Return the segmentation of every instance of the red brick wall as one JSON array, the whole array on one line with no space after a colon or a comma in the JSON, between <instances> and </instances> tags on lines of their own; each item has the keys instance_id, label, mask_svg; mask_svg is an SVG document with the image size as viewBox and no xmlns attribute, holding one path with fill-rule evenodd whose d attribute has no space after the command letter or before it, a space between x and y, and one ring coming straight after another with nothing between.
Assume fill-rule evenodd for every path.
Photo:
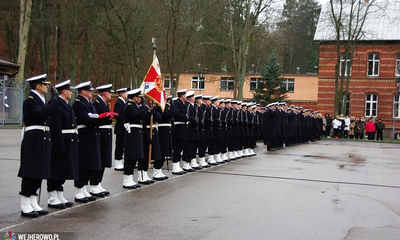
<instances>
[{"instance_id":1,"label":"red brick wall","mask_svg":"<svg viewBox=\"0 0 400 240\"><path fill-rule=\"evenodd\" d=\"M387 128L392 128L393 118L392 119L394 101L394 97L396 93L396 81L395 70L397 54L400 52L400 43L384 42L377 43L363 43L357 46L354 55L351 75L349 87L350 101L350 105L349 114L355 116L365 116L365 105L366 95L373 93L378 95L378 101L377 118L382 118ZM334 109L335 78L336 48L335 44L327 44L321 43L320 48L320 62L319 73L318 96L318 110L322 112L328 112L333 113ZM379 76L373 77L367 76L368 56L369 53L378 53L380 56L380 63ZM400 127L400 123L396 125L396 127Z\"/></svg>"}]
</instances>

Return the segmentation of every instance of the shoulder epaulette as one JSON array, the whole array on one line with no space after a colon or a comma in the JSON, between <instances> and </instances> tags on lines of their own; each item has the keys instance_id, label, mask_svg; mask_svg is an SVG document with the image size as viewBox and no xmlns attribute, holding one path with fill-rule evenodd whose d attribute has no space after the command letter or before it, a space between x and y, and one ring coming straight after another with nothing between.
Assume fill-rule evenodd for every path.
<instances>
[{"instance_id":1,"label":"shoulder epaulette","mask_svg":"<svg viewBox=\"0 0 400 240\"><path fill-rule=\"evenodd\" d=\"M29 98L34 99L34 97L33 96L29 96Z\"/></svg>"},{"instance_id":2,"label":"shoulder epaulette","mask_svg":"<svg viewBox=\"0 0 400 240\"><path fill-rule=\"evenodd\" d=\"M97 100L94 100L98 103L101 103Z\"/></svg>"},{"instance_id":3,"label":"shoulder epaulette","mask_svg":"<svg viewBox=\"0 0 400 240\"><path fill-rule=\"evenodd\" d=\"M131 103L126 104L129 105L131 105Z\"/></svg>"},{"instance_id":4,"label":"shoulder epaulette","mask_svg":"<svg viewBox=\"0 0 400 240\"><path fill-rule=\"evenodd\" d=\"M80 101L80 99L76 99L75 101Z\"/></svg>"}]
</instances>

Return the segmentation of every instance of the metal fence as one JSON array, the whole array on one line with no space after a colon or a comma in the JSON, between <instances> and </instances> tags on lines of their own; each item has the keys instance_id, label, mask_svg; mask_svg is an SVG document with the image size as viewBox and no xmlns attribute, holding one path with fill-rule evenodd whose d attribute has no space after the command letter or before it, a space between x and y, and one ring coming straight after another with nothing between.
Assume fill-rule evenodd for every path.
<instances>
[{"instance_id":1,"label":"metal fence","mask_svg":"<svg viewBox=\"0 0 400 240\"><path fill-rule=\"evenodd\" d=\"M0 76L0 102L1 106L0 119L0 124L4 126L4 125L8 123L13 124L17 124L22 125L22 105L24 98L24 90L25 86L21 88L15 88L15 78L9 78L6 76Z\"/></svg>"}]
</instances>

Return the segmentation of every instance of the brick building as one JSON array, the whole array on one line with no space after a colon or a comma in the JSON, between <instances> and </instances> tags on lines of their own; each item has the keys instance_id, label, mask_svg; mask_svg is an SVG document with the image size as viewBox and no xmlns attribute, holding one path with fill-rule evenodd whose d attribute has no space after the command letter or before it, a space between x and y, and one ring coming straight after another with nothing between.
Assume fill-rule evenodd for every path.
<instances>
[{"instance_id":1,"label":"brick building","mask_svg":"<svg viewBox=\"0 0 400 240\"><path fill-rule=\"evenodd\" d=\"M400 4L395 2L388 4L384 2L375 2L375 6L370 11L364 25L362 38L357 44L353 56L353 61L351 66L346 73L350 75L349 90L347 105L349 115L358 116L381 118L387 127L386 134L391 136L393 124L393 116L396 116L396 132L400 131L400 114L398 100L396 96L397 89L396 80L400 78L400 33L398 13L400 10ZM322 9L314 39L320 43L318 87L318 110L333 113L334 109L335 79L336 51L335 32L327 13L328 7L326 6ZM349 68L343 57L340 63L340 68ZM359 4L368 4L368 0L367 3L362 2Z\"/></svg>"}]
</instances>

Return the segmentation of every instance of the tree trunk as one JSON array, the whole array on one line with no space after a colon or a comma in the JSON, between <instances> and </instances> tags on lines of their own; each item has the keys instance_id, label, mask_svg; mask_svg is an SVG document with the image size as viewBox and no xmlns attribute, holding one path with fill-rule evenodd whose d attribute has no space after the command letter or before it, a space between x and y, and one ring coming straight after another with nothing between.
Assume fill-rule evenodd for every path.
<instances>
[{"instance_id":1,"label":"tree trunk","mask_svg":"<svg viewBox=\"0 0 400 240\"><path fill-rule=\"evenodd\" d=\"M20 0L21 6L20 20L19 33L19 43L18 58L17 62L20 67L20 70L16 77L17 81L17 87L21 87L22 86L24 82L22 81L26 78L25 67L26 54L27 46L27 41L29 30L31 17L32 1L33 0Z\"/></svg>"}]
</instances>

